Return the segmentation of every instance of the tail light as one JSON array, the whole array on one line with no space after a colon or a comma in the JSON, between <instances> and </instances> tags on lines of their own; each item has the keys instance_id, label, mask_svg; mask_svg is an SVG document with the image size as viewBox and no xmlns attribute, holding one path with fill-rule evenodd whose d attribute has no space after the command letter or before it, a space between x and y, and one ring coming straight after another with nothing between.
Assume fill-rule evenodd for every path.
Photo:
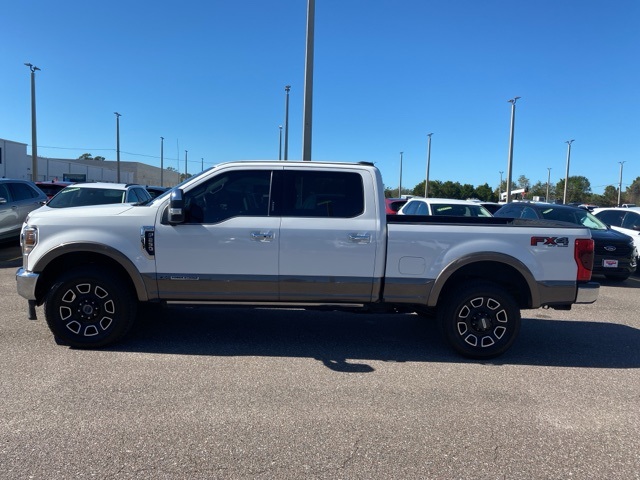
<instances>
[{"instance_id":1,"label":"tail light","mask_svg":"<svg viewBox=\"0 0 640 480\"><path fill-rule=\"evenodd\" d=\"M594 243L593 239L576 239L575 244L574 257L578 267L577 278L578 281L589 281L591 278L594 262Z\"/></svg>"}]
</instances>

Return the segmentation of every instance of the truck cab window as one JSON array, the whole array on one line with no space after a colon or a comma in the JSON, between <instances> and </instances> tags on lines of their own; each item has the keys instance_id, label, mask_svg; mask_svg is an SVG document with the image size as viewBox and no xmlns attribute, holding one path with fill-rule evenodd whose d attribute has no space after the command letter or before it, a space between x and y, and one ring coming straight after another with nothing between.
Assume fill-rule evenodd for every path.
<instances>
[{"instance_id":1,"label":"truck cab window","mask_svg":"<svg viewBox=\"0 0 640 480\"><path fill-rule=\"evenodd\" d=\"M362 179L359 173L351 172L289 170L284 172L284 182L283 203L281 211L282 216L352 218L364 213L364 191Z\"/></svg>"},{"instance_id":2,"label":"truck cab window","mask_svg":"<svg viewBox=\"0 0 640 480\"><path fill-rule=\"evenodd\" d=\"M268 216L271 178L271 171L265 170L243 170L224 173L216 176L204 183L197 186L185 193L186 223L218 223L237 216Z\"/></svg>"}]
</instances>

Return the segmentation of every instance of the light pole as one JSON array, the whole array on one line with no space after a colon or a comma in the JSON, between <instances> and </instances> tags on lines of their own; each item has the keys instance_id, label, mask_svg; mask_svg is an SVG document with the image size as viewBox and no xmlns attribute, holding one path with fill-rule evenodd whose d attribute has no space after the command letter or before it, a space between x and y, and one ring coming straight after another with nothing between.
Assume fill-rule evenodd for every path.
<instances>
[{"instance_id":1,"label":"light pole","mask_svg":"<svg viewBox=\"0 0 640 480\"><path fill-rule=\"evenodd\" d=\"M564 142L567 143L568 147L567 151L566 170L564 189L563 202L566 206L567 202L568 181L569 175L570 159L571 149L571 145L574 141L574 139Z\"/></svg>"},{"instance_id":2,"label":"light pole","mask_svg":"<svg viewBox=\"0 0 640 480\"><path fill-rule=\"evenodd\" d=\"M426 135L428 136L427 160L426 176L425 185L425 193L424 197L427 198L428 196L428 189L429 175L430 167L431 145L431 138L433 134L434 133L430 133Z\"/></svg>"},{"instance_id":3,"label":"light pole","mask_svg":"<svg viewBox=\"0 0 640 480\"><path fill-rule=\"evenodd\" d=\"M189 151L185 150L185 164L184 177L186 180L188 173L187 174L188 169L187 164L188 152Z\"/></svg>"},{"instance_id":4,"label":"light pole","mask_svg":"<svg viewBox=\"0 0 640 480\"><path fill-rule=\"evenodd\" d=\"M401 198L402 182L402 171L403 157L403 153L401 150L400 155L400 160L399 179L398 198Z\"/></svg>"},{"instance_id":5,"label":"light pole","mask_svg":"<svg viewBox=\"0 0 640 480\"><path fill-rule=\"evenodd\" d=\"M627 162L625 161L622 161L618 162L620 165L620 172L619 183L618 196L618 200L617 204L619 208L621 205L621 192L622 182L623 164Z\"/></svg>"},{"instance_id":6,"label":"light pole","mask_svg":"<svg viewBox=\"0 0 640 480\"><path fill-rule=\"evenodd\" d=\"M286 85L285 88L286 95L285 102L285 123L284 146L284 161L288 160L288 142L289 120L289 94L291 87L290 85Z\"/></svg>"},{"instance_id":7,"label":"light pole","mask_svg":"<svg viewBox=\"0 0 640 480\"><path fill-rule=\"evenodd\" d=\"M515 114L515 108L517 100L522 97L515 97L507 102L512 104L511 109L510 136L509 145L508 166L507 173L506 196L506 203L511 203L511 187L512 173L513 151L514 136Z\"/></svg>"},{"instance_id":8,"label":"light pole","mask_svg":"<svg viewBox=\"0 0 640 480\"><path fill-rule=\"evenodd\" d=\"M501 190L503 179L503 171L499 171L500 175L499 191L498 200L499 202L501 199L501 195L502 191Z\"/></svg>"},{"instance_id":9,"label":"light pole","mask_svg":"<svg viewBox=\"0 0 640 480\"><path fill-rule=\"evenodd\" d=\"M164 137L160 136L161 141L161 145L160 160L161 160L160 165L161 170L160 175L160 185L161 187L164 186L163 183L163 174L164 170L163 165L163 145Z\"/></svg>"},{"instance_id":10,"label":"light pole","mask_svg":"<svg viewBox=\"0 0 640 480\"><path fill-rule=\"evenodd\" d=\"M117 159L116 157L117 163L117 183L120 183L120 138L119 119L121 115L117 112L113 112L116 116L116 149Z\"/></svg>"},{"instance_id":11,"label":"light pole","mask_svg":"<svg viewBox=\"0 0 640 480\"><path fill-rule=\"evenodd\" d=\"M282 160L282 125L279 125L279 154L278 159L281 160Z\"/></svg>"},{"instance_id":12,"label":"light pole","mask_svg":"<svg viewBox=\"0 0 640 480\"><path fill-rule=\"evenodd\" d=\"M307 19L306 56L305 67L303 121L303 142L302 161L311 161L312 127L312 110L313 88L314 41L314 22L315 0L308 0Z\"/></svg>"},{"instance_id":13,"label":"light pole","mask_svg":"<svg viewBox=\"0 0 640 480\"><path fill-rule=\"evenodd\" d=\"M546 192L546 199L545 197L546 202L549 202L550 181L550 173L551 169L552 168L548 167L548 176Z\"/></svg>"},{"instance_id":14,"label":"light pole","mask_svg":"<svg viewBox=\"0 0 640 480\"><path fill-rule=\"evenodd\" d=\"M201 159L201 171L204 171L204 160L202 156Z\"/></svg>"},{"instance_id":15,"label":"light pole","mask_svg":"<svg viewBox=\"0 0 640 480\"><path fill-rule=\"evenodd\" d=\"M36 105L35 82L35 72L41 69L29 63L23 64L31 70L31 106L32 128L32 176L31 180L35 182L38 180L37 175L37 169L38 165L37 156L37 144L36 121Z\"/></svg>"}]
</instances>

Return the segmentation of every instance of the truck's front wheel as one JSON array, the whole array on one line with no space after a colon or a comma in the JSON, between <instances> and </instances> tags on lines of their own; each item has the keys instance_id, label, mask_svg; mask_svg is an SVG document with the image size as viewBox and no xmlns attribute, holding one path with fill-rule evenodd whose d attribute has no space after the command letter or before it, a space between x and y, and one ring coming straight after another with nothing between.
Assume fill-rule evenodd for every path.
<instances>
[{"instance_id":1,"label":"truck's front wheel","mask_svg":"<svg viewBox=\"0 0 640 480\"><path fill-rule=\"evenodd\" d=\"M445 304L439 309L439 323L446 339L456 351L464 356L477 359L490 358L500 355L510 348L519 333L521 320L519 307L511 296L504 289L493 283L484 281L473 281L464 285L464 287L444 299Z\"/></svg>"},{"instance_id":2,"label":"truck's front wheel","mask_svg":"<svg viewBox=\"0 0 640 480\"><path fill-rule=\"evenodd\" d=\"M81 348L96 348L105 346L118 340L128 332L135 318L136 305L135 300L121 280L109 270L95 266L91 268L84 267L71 270L60 277L53 285L45 300L44 311L48 326L60 343Z\"/></svg>"}]
</instances>

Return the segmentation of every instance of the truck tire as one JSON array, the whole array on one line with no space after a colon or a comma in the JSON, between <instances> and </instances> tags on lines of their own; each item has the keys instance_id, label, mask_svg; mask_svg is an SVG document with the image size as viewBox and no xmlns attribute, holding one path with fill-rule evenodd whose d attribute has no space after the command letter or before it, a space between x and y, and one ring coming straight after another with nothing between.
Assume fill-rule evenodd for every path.
<instances>
[{"instance_id":1,"label":"truck tire","mask_svg":"<svg viewBox=\"0 0 640 480\"><path fill-rule=\"evenodd\" d=\"M486 359L495 357L500 355L510 348L519 333L521 321L520 310L512 296L502 288L494 283L483 281L471 281L444 299L444 305L439 309L438 316L440 327L447 341L457 352L466 357L477 359Z\"/></svg>"},{"instance_id":2,"label":"truck tire","mask_svg":"<svg viewBox=\"0 0 640 480\"><path fill-rule=\"evenodd\" d=\"M76 268L62 275L53 285L45 300L44 311L47 324L59 343L79 348L99 348L113 343L122 338L130 329L134 321L136 312L136 302L133 295L119 277L110 270L98 266Z\"/></svg>"}]
</instances>

